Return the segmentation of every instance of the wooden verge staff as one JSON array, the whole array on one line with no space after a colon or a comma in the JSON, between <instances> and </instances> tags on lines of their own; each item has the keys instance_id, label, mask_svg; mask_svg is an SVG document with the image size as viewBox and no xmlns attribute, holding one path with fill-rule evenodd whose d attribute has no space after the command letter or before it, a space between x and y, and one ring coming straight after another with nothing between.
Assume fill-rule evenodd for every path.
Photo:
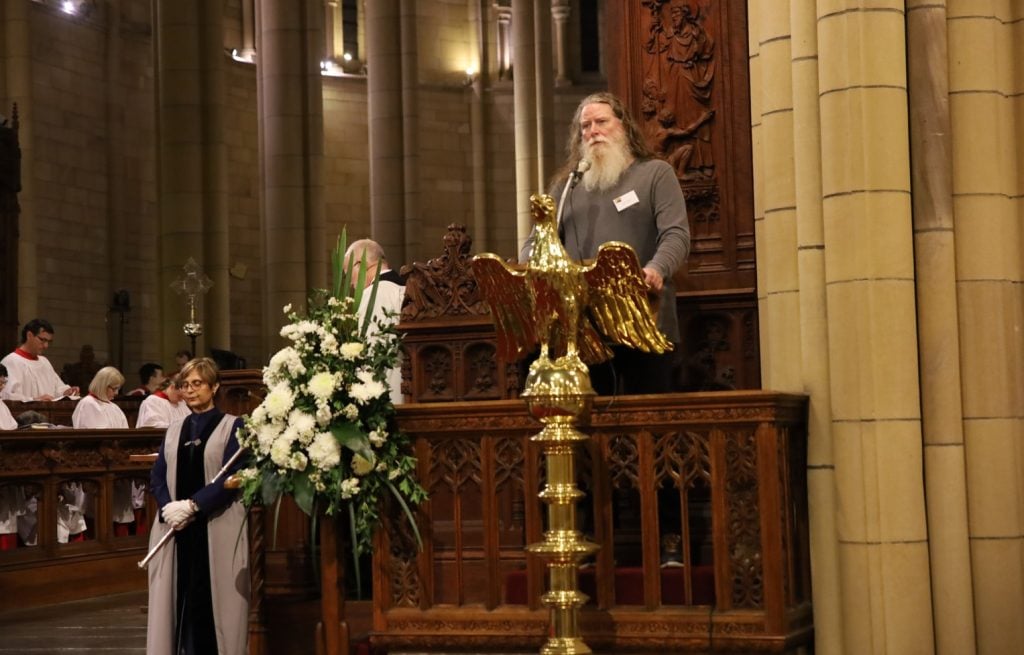
<instances>
[{"instance_id":1,"label":"wooden verge staff","mask_svg":"<svg viewBox=\"0 0 1024 655\"><path fill-rule=\"evenodd\" d=\"M177 531L171 528L147 554L144 559L138 562L139 569L145 569L150 561L172 538ZM240 447L211 480L209 484L213 484L226 474L231 467L245 452L246 448Z\"/></svg>"}]
</instances>

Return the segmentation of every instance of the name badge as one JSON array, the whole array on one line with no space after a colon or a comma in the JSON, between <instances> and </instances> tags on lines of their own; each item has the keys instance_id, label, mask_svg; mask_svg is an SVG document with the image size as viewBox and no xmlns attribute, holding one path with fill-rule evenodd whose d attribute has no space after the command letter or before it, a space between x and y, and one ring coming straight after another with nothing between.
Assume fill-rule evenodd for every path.
<instances>
[{"instance_id":1,"label":"name badge","mask_svg":"<svg viewBox=\"0 0 1024 655\"><path fill-rule=\"evenodd\" d=\"M638 197L635 191L632 190L627 193L613 199L613 203L618 211L621 212L634 205L639 203Z\"/></svg>"}]
</instances>

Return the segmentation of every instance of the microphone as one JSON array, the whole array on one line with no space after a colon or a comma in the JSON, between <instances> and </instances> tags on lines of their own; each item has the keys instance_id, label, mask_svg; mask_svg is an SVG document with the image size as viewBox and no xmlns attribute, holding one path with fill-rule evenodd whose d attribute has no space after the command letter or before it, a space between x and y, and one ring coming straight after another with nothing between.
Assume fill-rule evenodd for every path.
<instances>
[{"instance_id":1,"label":"microphone","mask_svg":"<svg viewBox=\"0 0 1024 655\"><path fill-rule=\"evenodd\" d=\"M586 159L581 159L576 168L570 175L570 181L569 190L573 189L578 183L587 170L589 170L592 164L590 160Z\"/></svg>"}]
</instances>

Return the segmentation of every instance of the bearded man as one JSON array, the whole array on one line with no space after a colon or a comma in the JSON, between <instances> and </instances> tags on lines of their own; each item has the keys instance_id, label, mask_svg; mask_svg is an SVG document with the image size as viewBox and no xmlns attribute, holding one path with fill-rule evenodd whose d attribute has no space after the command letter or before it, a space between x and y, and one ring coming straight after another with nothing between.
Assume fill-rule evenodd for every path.
<instances>
[{"instance_id":1,"label":"bearded man","mask_svg":"<svg viewBox=\"0 0 1024 655\"><path fill-rule=\"evenodd\" d=\"M620 100L610 92L600 92L584 98L577 108L570 129L567 160L555 178L551 193L563 207L559 227L560 236L570 256L579 260L595 258L601 244L611 241L627 242L636 252L650 293L658 303L657 326L674 345L680 342L673 276L686 260L690 245L689 227L683 194L672 166L654 156L646 145L639 129ZM591 382L598 394L629 393L661 393L671 391L673 354L648 354L623 346L613 346L614 358L608 363L591 368ZM532 250L533 238L532 232L520 253L520 262L526 262Z\"/></svg>"}]
</instances>

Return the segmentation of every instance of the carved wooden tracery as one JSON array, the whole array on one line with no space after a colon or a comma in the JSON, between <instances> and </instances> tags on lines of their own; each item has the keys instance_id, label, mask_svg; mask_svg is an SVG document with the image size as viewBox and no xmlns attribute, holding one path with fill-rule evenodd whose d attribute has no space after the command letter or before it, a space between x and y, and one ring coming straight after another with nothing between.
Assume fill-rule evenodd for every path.
<instances>
[{"instance_id":1,"label":"carved wooden tracery","mask_svg":"<svg viewBox=\"0 0 1024 655\"><path fill-rule=\"evenodd\" d=\"M723 388L758 388L760 384L756 314L753 187L746 15L746 3L717 0L623 0L607 4L609 87L626 101L653 151L673 166L685 196L691 231L691 252L686 266L674 276L679 294L677 305L683 337L681 363L684 368L676 387L681 390L709 390ZM725 315L732 324L724 333L730 347L702 351L706 324L700 318L705 311ZM749 310L756 318L752 323L741 318ZM747 357L747 346L752 345L753 357Z\"/></svg>"}]
</instances>

